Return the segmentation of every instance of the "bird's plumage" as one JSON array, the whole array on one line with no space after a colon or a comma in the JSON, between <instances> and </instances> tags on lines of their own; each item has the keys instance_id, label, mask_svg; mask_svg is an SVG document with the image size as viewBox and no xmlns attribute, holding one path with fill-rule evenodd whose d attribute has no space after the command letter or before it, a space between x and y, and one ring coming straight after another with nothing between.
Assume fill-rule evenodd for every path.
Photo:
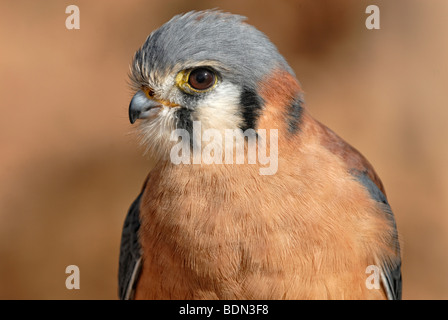
<instances>
[{"instance_id":1,"label":"bird's plumage","mask_svg":"<svg viewBox=\"0 0 448 320\"><path fill-rule=\"evenodd\" d=\"M141 193L132 204L129 210L124 223L121 242L119 262L119 298L125 300L133 298L136 284L139 276L141 265L141 247L139 237L138 235L140 227L140 215Z\"/></svg>"},{"instance_id":2,"label":"bird's plumage","mask_svg":"<svg viewBox=\"0 0 448 320\"><path fill-rule=\"evenodd\" d=\"M401 262L396 225L381 182L370 163L355 149L329 129L311 117L304 105L303 92L290 67L264 35L242 21L241 17L213 11L206 11L177 16L152 34L135 56L130 76L138 93L152 91L147 100L159 103L154 116L140 116L145 104L131 104L134 119L142 118L141 127L144 143L149 144L157 160L141 193L130 209L124 226L120 259L120 298L158 299L401 299ZM192 121L200 121L204 128L223 129L265 129L278 131L278 171L272 175L260 175L261 164L173 164L167 156L172 145L169 133L177 127L191 132ZM187 92L176 82L177 75L197 67L205 67L216 74L218 84L207 91ZM379 266L382 274L382 289L369 289L366 285L366 268L371 265ZM268 152L274 147L268 144Z\"/></svg>"},{"instance_id":3,"label":"bird's plumage","mask_svg":"<svg viewBox=\"0 0 448 320\"><path fill-rule=\"evenodd\" d=\"M402 283L400 253L400 248L395 220L390 206L384 193L384 189L381 190L382 184L377 185L369 176L367 169L363 171L354 170L352 173L357 179L369 192L371 198L375 200L382 209L383 213L386 214L386 219L388 219L392 227L391 230L391 247L395 252L395 260L392 264L387 261L383 261L381 266L382 270L382 278L384 289L389 300L401 300L402 296ZM380 182L378 177L375 178Z\"/></svg>"}]
</instances>

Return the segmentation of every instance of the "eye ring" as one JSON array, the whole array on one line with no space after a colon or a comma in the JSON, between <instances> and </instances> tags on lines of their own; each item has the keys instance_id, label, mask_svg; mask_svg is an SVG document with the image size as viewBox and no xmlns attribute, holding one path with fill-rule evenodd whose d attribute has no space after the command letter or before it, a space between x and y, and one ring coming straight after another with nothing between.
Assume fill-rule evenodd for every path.
<instances>
[{"instance_id":1,"label":"eye ring","mask_svg":"<svg viewBox=\"0 0 448 320\"><path fill-rule=\"evenodd\" d=\"M199 67L195 68L184 70L178 73L176 77L176 82L179 87L184 91L191 94L196 93L202 93L207 92L213 89L216 85L218 81L218 76L216 72L212 69L208 67Z\"/></svg>"}]
</instances>

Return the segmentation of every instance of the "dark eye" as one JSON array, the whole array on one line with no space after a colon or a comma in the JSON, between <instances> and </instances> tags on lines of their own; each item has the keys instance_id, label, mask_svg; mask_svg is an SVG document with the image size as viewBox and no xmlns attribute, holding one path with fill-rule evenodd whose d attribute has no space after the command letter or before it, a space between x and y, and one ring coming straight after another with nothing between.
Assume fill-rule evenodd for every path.
<instances>
[{"instance_id":1,"label":"dark eye","mask_svg":"<svg viewBox=\"0 0 448 320\"><path fill-rule=\"evenodd\" d=\"M194 89L199 90L204 90L208 89L214 85L216 80L216 77L214 73L210 70L206 68L198 68L193 70L192 70L189 76L188 82L190 86Z\"/></svg>"}]
</instances>

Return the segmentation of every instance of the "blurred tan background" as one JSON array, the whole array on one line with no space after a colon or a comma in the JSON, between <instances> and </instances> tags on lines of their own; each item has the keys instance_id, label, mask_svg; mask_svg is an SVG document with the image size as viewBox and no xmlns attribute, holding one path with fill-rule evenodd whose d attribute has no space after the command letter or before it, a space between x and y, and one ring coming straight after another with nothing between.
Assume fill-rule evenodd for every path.
<instances>
[{"instance_id":1,"label":"blurred tan background","mask_svg":"<svg viewBox=\"0 0 448 320\"><path fill-rule=\"evenodd\" d=\"M383 181L397 221L403 245L403 298L408 299L448 299L448 27L446 21L448 2L444 0L419 1L401 0L390 1L330 0L276 1L148 1L20 1L0 1L0 299L116 299L119 245L122 223L130 203L135 199L152 162L143 157L127 118L127 109L132 94L127 86L128 65L134 53L149 33L176 14L194 9L218 8L247 16L249 22L267 34L291 64L304 88L308 107L312 114L356 147L372 162ZM370 3L379 5L381 12L381 30L367 30L365 9ZM65 289L65 267L72 264L80 266L81 290ZM65 8L72 3L80 7L80 30L67 30Z\"/></svg>"}]
</instances>

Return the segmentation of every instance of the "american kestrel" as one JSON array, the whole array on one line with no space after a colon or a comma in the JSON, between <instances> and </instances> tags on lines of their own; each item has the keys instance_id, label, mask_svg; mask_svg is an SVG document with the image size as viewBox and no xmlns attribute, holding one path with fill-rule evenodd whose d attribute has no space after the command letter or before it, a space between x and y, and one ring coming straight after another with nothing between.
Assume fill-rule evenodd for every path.
<instances>
[{"instance_id":1,"label":"american kestrel","mask_svg":"<svg viewBox=\"0 0 448 320\"><path fill-rule=\"evenodd\" d=\"M138 121L142 145L156 162L128 213L123 228L119 266L119 298L127 299L401 299L401 260L396 224L381 181L368 161L356 150L329 129L311 117L304 105L302 89L288 63L264 34L245 22L245 17L215 11L200 11L176 16L151 34L135 55L131 67L130 77L135 94L129 106L130 123ZM214 147L211 157L223 157L235 141L242 136L245 152L249 151L248 142L251 138L261 151L263 143L269 152L277 151L276 166L270 175L261 173L266 164L234 161L205 163L201 157L211 140L204 139L205 134L224 137L229 130L235 134L231 139ZM180 141L173 133L177 131L189 134L181 163L173 161L173 149ZM199 149L199 162L188 161ZM225 148L221 154L218 147Z\"/></svg>"}]
</instances>

